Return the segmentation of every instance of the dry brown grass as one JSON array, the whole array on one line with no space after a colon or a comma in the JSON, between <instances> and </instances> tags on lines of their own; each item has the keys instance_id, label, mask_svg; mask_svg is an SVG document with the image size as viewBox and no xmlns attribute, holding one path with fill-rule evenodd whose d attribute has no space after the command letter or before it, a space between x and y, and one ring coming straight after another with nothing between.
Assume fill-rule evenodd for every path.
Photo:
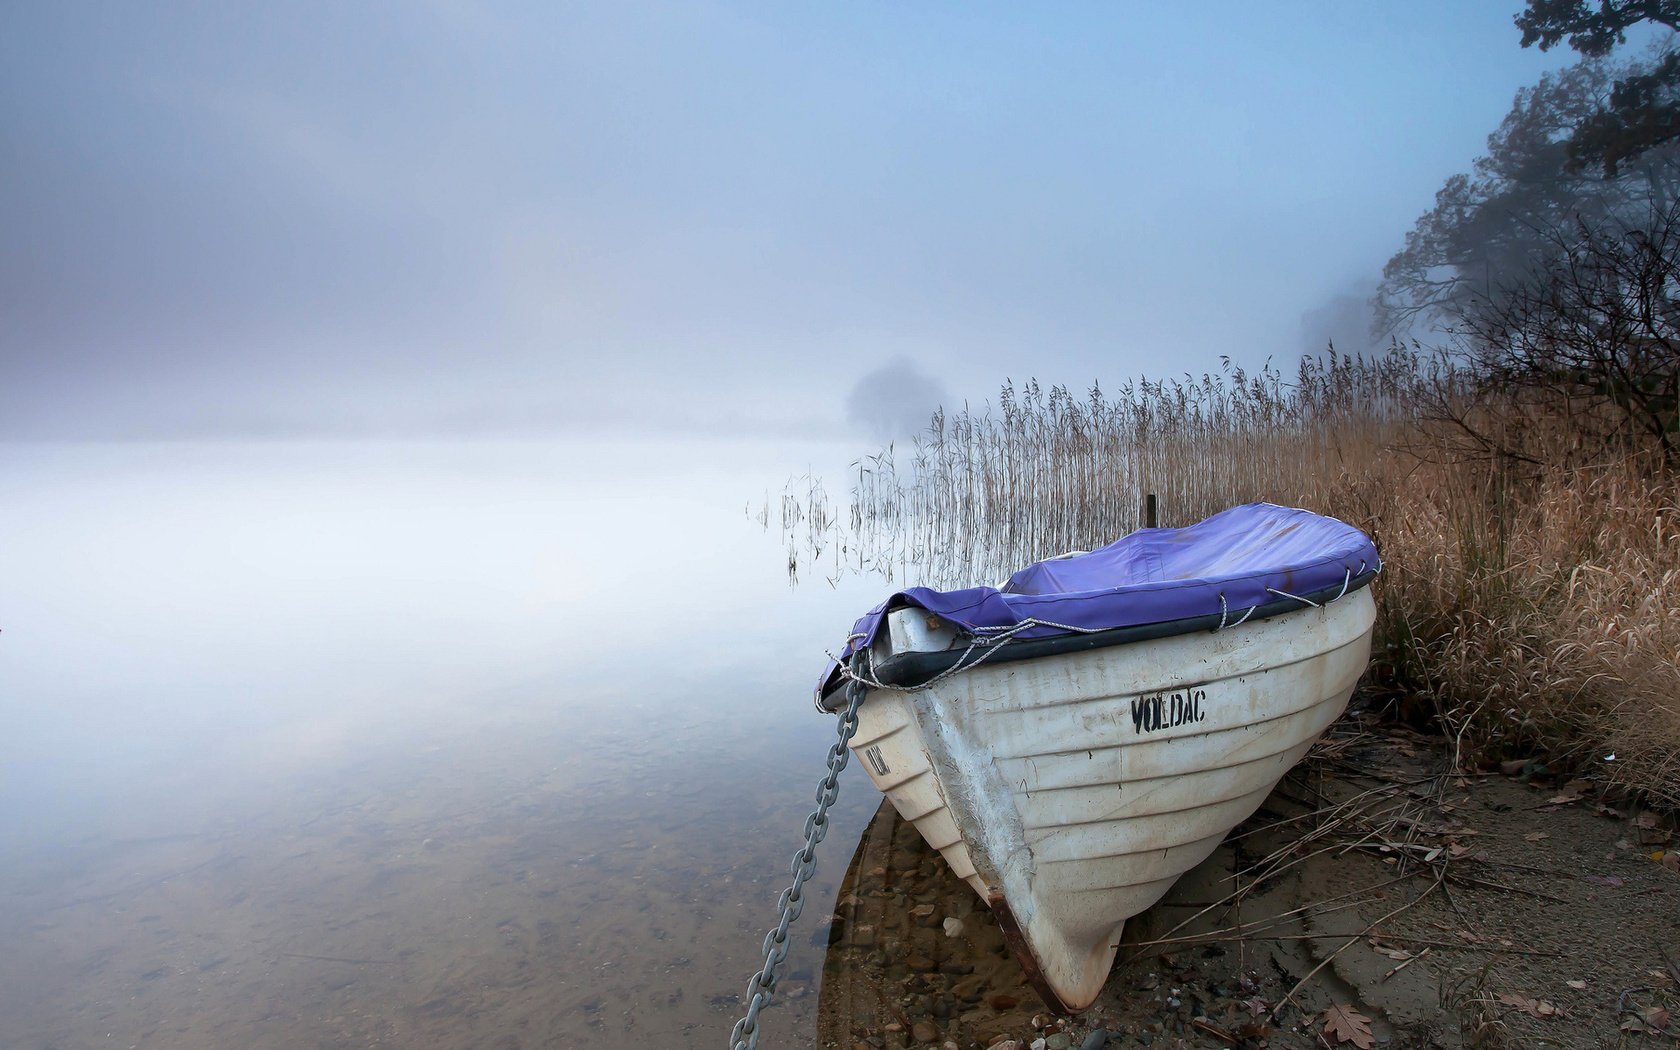
<instances>
[{"instance_id":1,"label":"dry brown grass","mask_svg":"<svg viewBox=\"0 0 1680 1050\"><path fill-rule=\"evenodd\" d=\"M1431 465L1423 477L1440 482L1436 495L1412 482L1389 496L1383 588L1385 670L1394 681L1433 696L1444 726L1460 749L1459 760L1535 756L1573 767L1594 767L1609 780L1680 806L1680 546L1675 484L1635 460L1590 467L1544 469L1514 480L1500 479L1488 464ZM1463 492L1466 480L1485 482L1483 492Z\"/></svg>"},{"instance_id":2,"label":"dry brown grass","mask_svg":"<svg viewBox=\"0 0 1680 1050\"><path fill-rule=\"evenodd\" d=\"M1142 495L1159 495L1162 525L1186 524L1234 503L1263 499L1339 516L1371 533L1385 559L1373 680L1399 697L1404 711L1437 719L1462 764L1529 755L1582 770L1680 806L1680 495L1674 477L1628 449L1598 463L1561 424L1520 419L1524 459L1478 455L1462 423L1510 428L1517 420L1477 408L1440 412L1464 393L1455 375L1398 346L1380 358L1307 361L1287 380L1272 368L1248 375L1237 369L1076 398L1061 388L1005 386L998 406L938 415L908 449L889 449L857 464L848 515L833 513L820 489L800 478L798 499L784 500L782 519L790 534L790 572L873 571L898 582L960 587L998 578L1025 561L1105 543L1141 525Z\"/></svg>"}]
</instances>

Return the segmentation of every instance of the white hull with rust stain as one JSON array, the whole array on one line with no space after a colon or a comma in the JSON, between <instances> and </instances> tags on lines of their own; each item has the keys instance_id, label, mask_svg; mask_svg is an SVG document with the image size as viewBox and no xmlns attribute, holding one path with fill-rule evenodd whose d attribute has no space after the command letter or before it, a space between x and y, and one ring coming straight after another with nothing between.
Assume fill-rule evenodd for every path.
<instances>
[{"instance_id":1,"label":"white hull with rust stain","mask_svg":"<svg viewBox=\"0 0 1680 1050\"><path fill-rule=\"evenodd\" d=\"M1074 1012L1090 1006L1105 983L1125 920L1156 903L1180 875L1207 857L1228 832L1256 809L1277 782L1342 711L1368 660L1375 610L1369 587L1336 602L1234 627L1013 662L978 665L916 693L873 689L859 710L859 729L851 745L876 785L992 908L1051 1004ZM943 649L953 636L919 609L892 613L871 654L876 664L904 649Z\"/></svg>"}]
</instances>

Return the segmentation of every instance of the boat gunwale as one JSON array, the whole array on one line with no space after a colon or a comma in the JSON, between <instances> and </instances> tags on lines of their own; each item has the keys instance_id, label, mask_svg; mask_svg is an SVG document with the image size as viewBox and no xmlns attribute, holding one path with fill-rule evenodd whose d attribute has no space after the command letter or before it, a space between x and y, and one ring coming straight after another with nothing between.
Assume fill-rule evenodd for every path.
<instances>
[{"instance_id":1,"label":"boat gunwale","mask_svg":"<svg viewBox=\"0 0 1680 1050\"><path fill-rule=\"evenodd\" d=\"M980 658L990 665L1087 651L1119 645L1166 638L1235 626L1226 612L1078 633L1067 633L1038 638L1014 639L984 652ZM871 669L875 680L889 687L916 689L928 684L932 679L956 667L971 650L965 647L933 651L912 651L896 653ZM1370 569L1348 578L1344 585L1333 585L1298 596L1289 596L1254 607L1236 622L1251 623L1310 608L1325 606L1369 585L1378 574L1378 569ZM845 678L837 670L824 685L820 703L823 710L837 711Z\"/></svg>"}]
</instances>

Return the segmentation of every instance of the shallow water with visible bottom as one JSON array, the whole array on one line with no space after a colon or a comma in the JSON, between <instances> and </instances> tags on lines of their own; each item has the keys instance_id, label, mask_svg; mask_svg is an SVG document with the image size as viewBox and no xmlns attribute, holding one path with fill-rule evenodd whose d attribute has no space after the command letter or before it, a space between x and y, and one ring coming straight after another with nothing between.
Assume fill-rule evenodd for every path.
<instances>
[{"instance_id":1,"label":"shallow water with visible bottom","mask_svg":"<svg viewBox=\"0 0 1680 1050\"><path fill-rule=\"evenodd\" d=\"M823 657L884 585L857 579L788 588L782 540L745 514L797 471L843 462L844 448L642 443L279 443L8 446L0 450L0 683L0 1046L26 1048L723 1046L758 956L834 727L807 699ZM819 983L838 883L880 796L851 768L776 1005L765 1014L766 1045L814 1046Z\"/></svg>"}]
</instances>

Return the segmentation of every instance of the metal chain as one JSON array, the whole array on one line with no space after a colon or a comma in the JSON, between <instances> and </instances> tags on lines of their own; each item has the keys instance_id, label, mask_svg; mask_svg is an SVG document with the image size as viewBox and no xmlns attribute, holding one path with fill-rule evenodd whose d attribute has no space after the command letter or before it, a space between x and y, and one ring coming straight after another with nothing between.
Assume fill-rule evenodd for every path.
<instances>
[{"instance_id":1,"label":"metal chain","mask_svg":"<svg viewBox=\"0 0 1680 1050\"><path fill-rule=\"evenodd\" d=\"M829 829L828 810L838 797L840 774L850 759L848 745L858 728L858 710L868 691L866 683L853 676L848 684L849 698L847 708L838 714L837 739L827 755L827 773L817 786L815 811L805 820L805 845L793 855L791 866L792 885L781 893L777 903L779 914L777 925L765 936L763 967L750 978L746 992L747 1012L735 1025L730 1036L730 1050L755 1050L759 1037L758 1014L771 1000L777 979L777 971L787 956L789 927L801 914L804 904L802 888L815 871L815 848L825 837Z\"/></svg>"}]
</instances>

